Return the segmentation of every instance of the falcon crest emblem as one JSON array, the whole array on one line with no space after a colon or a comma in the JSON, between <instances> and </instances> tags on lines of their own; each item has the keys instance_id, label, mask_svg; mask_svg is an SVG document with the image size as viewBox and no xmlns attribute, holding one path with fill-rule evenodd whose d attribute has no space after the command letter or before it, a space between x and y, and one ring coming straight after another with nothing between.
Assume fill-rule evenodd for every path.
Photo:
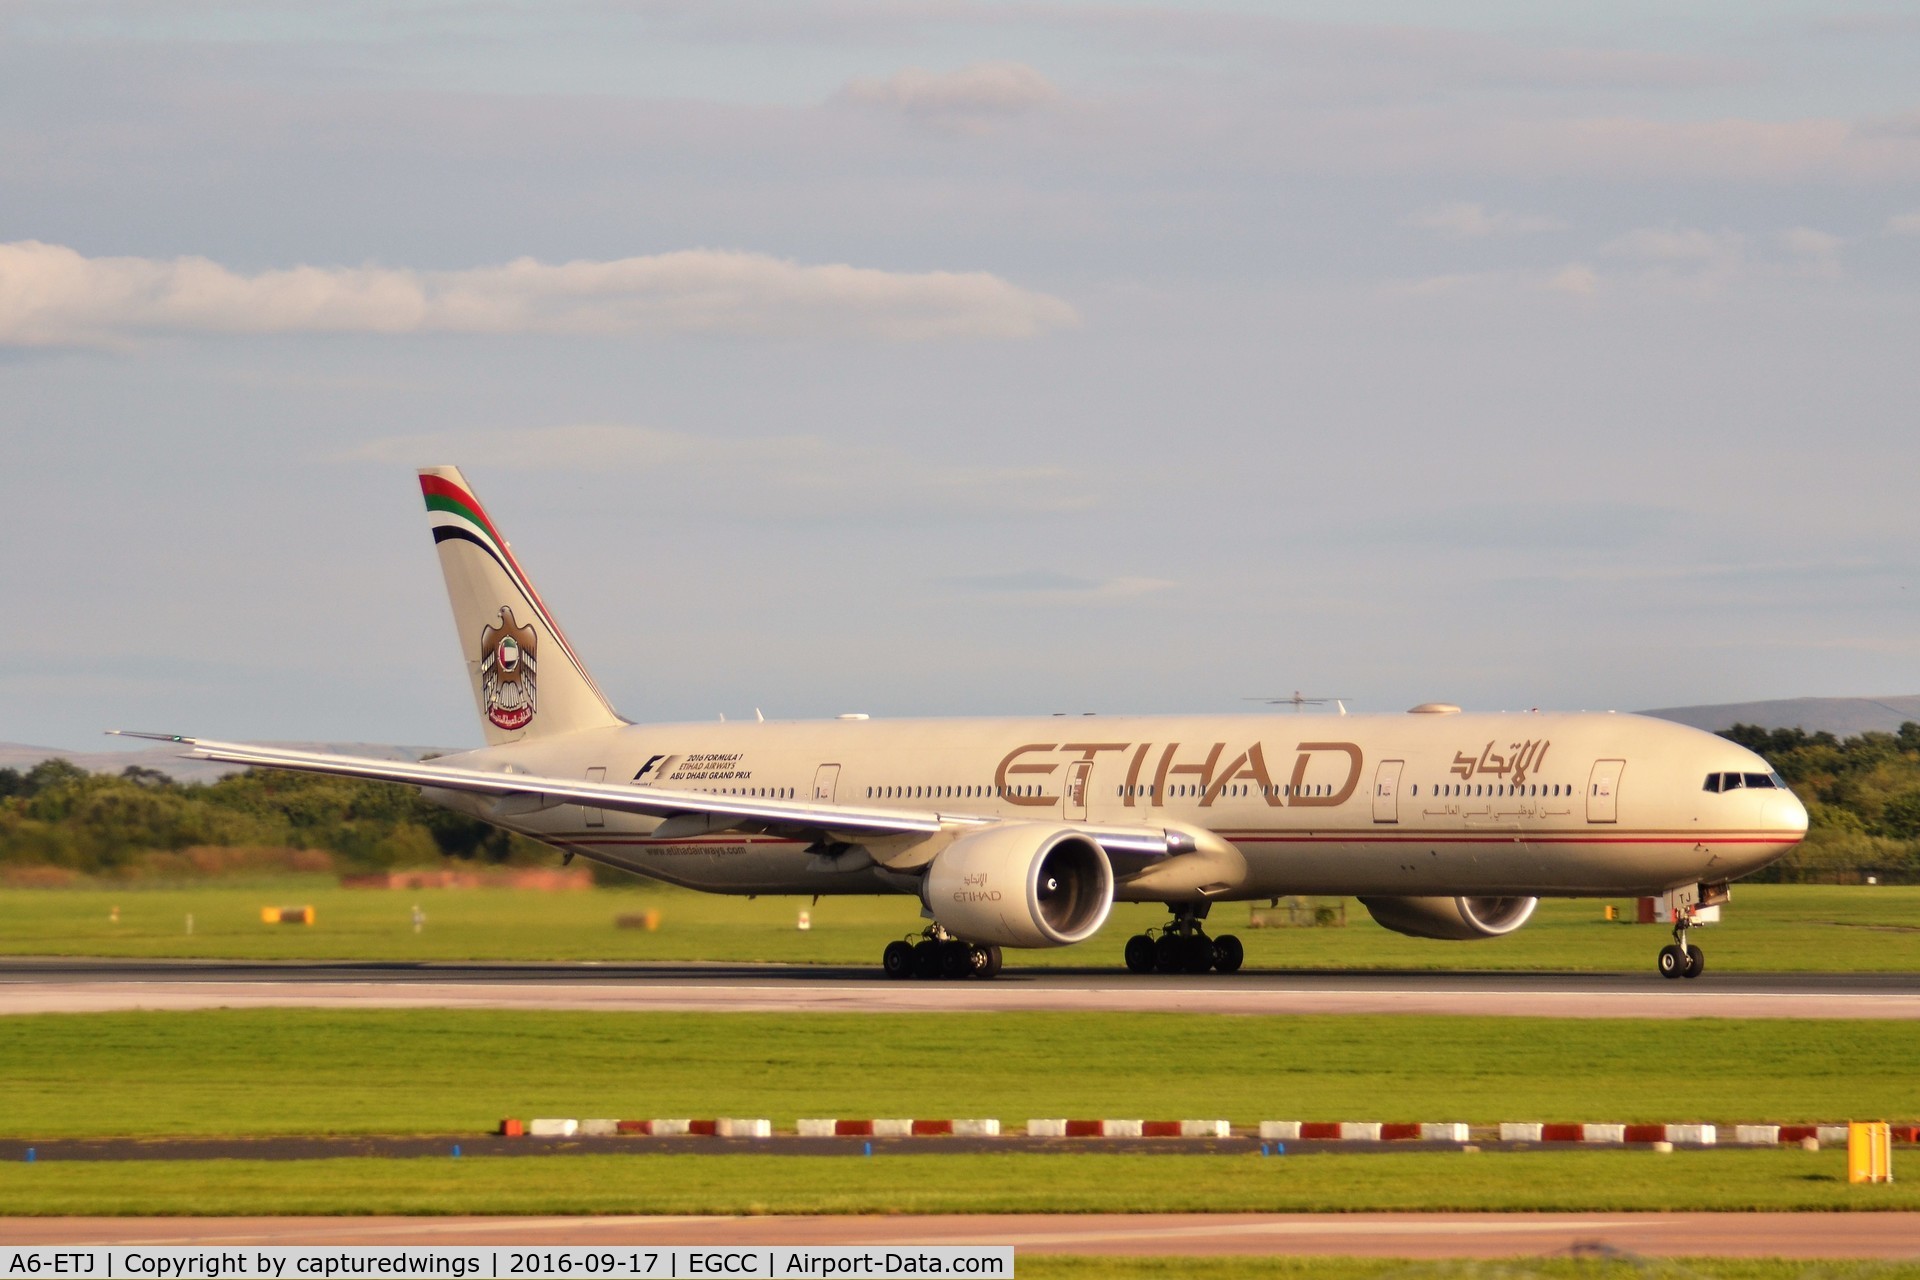
<instances>
[{"instance_id":1,"label":"falcon crest emblem","mask_svg":"<svg viewBox=\"0 0 1920 1280\"><path fill-rule=\"evenodd\" d=\"M531 722L536 710L536 658L539 637L531 625L517 625L510 606L500 609L498 624L484 627L481 640L481 675L485 715L494 726L507 731L523 729Z\"/></svg>"}]
</instances>

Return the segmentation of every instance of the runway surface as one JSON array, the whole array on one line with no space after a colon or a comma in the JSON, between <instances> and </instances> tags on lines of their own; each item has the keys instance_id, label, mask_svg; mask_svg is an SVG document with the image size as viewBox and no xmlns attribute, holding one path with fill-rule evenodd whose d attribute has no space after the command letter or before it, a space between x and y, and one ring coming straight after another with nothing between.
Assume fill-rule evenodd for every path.
<instances>
[{"instance_id":1,"label":"runway surface","mask_svg":"<svg viewBox=\"0 0 1920 1280\"><path fill-rule=\"evenodd\" d=\"M1226 976L1133 975L1108 969L1010 969L993 981L888 981L866 968L722 964L428 964L11 958L0 961L0 1014L261 1007L530 1009L785 1012L883 1012L1067 1010L1265 1014L1392 1013L1656 1018L1738 1017L1920 1019L1920 973L1710 974L1695 982L1671 982L1646 973L1359 971L1255 971Z\"/></svg>"},{"instance_id":2,"label":"runway surface","mask_svg":"<svg viewBox=\"0 0 1920 1280\"><path fill-rule=\"evenodd\" d=\"M1332 1255L1428 1258L1488 1258L1593 1252L1653 1256L1920 1259L1920 1212L1879 1213L1359 1214L1219 1214L758 1217L328 1218L84 1218L0 1219L0 1244L331 1245L759 1245L1011 1245L1023 1253L1162 1255Z\"/></svg>"}]
</instances>

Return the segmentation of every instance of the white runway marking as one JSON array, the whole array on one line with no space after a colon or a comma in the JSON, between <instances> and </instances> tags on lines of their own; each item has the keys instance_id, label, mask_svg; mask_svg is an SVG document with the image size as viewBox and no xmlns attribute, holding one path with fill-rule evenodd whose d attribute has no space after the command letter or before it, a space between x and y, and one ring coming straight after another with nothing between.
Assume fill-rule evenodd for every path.
<instances>
[{"instance_id":1,"label":"white runway marking","mask_svg":"<svg viewBox=\"0 0 1920 1280\"><path fill-rule=\"evenodd\" d=\"M1396 1013L1618 1018L1721 1017L1920 1019L1920 990L1723 989L1710 984L1621 990L1595 990L1577 976L1543 979L1542 986L1477 986L1437 977L1432 985L1374 988L1305 977L1285 985L1225 978L1204 987L1092 979L1082 983L868 983L800 978L777 983L718 979L690 982L641 977L580 983L545 977L456 980L305 974L298 981L54 976L24 978L16 970L0 979L0 1015L55 1012L168 1011L226 1008L536 1008L596 1011L880 1012L1023 1011L1179 1011L1246 1015Z\"/></svg>"}]
</instances>

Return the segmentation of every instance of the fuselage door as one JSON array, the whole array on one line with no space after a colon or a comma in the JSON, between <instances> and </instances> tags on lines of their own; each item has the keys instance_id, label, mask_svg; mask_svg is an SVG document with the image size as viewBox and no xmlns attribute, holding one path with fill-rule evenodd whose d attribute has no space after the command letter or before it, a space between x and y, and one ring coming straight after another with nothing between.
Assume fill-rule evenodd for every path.
<instances>
[{"instance_id":1,"label":"fuselage door","mask_svg":"<svg viewBox=\"0 0 1920 1280\"><path fill-rule=\"evenodd\" d=\"M1591 823L1617 823L1617 805L1618 791L1625 760L1598 760L1592 770L1587 801L1587 820Z\"/></svg>"},{"instance_id":2,"label":"fuselage door","mask_svg":"<svg viewBox=\"0 0 1920 1280\"><path fill-rule=\"evenodd\" d=\"M606 811L600 808L583 806L584 825L588 828L604 828ZM593 783L604 783L607 771L606 766L595 766L586 770L586 781Z\"/></svg>"},{"instance_id":3,"label":"fuselage door","mask_svg":"<svg viewBox=\"0 0 1920 1280\"><path fill-rule=\"evenodd\" d=\"M837 763L821 764L816 771L812 799L814 803L831 804L836 802L837 783L841 766Z\"/></svg>"},{"instance_id":4,"label":"fuselage door","mask_svg":"<svg viewBox=\"0 0 1920 1280\"><path fill-rule=\"evenodd\" d=\"M1374 784L1373 803L1373 820L1377 823L1398 823L1398 794L1404 762L1399 760L1386 760L1379 763Z\"/></svg>"},{"instance_id":5,"label":"fuselage door","mask_svg":"<svg viewBox=\"0 0 1920 1280\"><path fill-rule=\"evenodd\" d=\"M1092 762L1087 760L1075 761L1070 767L1065 784L1064 797L1064 818L1069 821L1086 821L1088 816L1088 787Z\"/></svg>"}]
</instances>

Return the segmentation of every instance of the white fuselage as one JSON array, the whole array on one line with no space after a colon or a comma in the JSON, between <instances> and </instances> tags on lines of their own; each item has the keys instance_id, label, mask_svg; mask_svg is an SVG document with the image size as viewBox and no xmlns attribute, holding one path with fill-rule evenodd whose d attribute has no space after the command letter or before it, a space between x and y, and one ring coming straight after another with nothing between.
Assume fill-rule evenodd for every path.
<instances>
[{"instance_id":1,"label":"white fuselage","mask_svg":"<svg viewBox=\"0 0 1920 1280\"><path fill-rule=\"evenodd\" d=\"M1737 744L1692 728L1627 714L1438 714L1386 715L1136 716L660 724L588 730L444 757L437 764L682 790L1061 824L1147 825L1188 833L1197 848L1118 875L1119 900L1252 899L1286 894L1590 896L1656 893L1687 883L1734 880L1780 858L1805 835L1806 811L1790 791L1769 785L1706 791L1708 774L1770 775L1769 765ZM478 796L435 797L562 849L679 885L730 893L874 893L903 891L900 874L922 868L953 836L891 836L863 842L867 858L821 857L818 844L773 831L667 829L652 817L563 805L517 813Z\"/></svg>"}]
</instances>

